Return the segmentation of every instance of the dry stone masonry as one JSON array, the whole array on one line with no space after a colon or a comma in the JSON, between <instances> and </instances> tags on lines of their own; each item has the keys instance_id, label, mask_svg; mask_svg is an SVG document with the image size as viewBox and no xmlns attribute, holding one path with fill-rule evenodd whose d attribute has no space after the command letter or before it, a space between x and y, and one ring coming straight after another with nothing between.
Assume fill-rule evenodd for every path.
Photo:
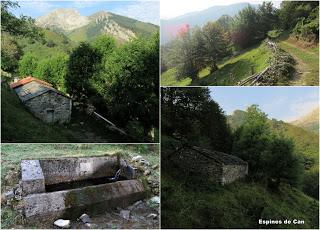
<instances>
[{"instance_id":1,"label":"dry stone masonry","mask_svg":"<svg viewBox=\"0 0 320 230\"><path fill-rule=\"evenodd\" d=\"M235 156L216 151L212 151L205 149L193 146L194 147L183 147L178 149L172 156L172 161L176 163L177 166L182 168L189 173L203 177L214 183L222 184L223 185L231 183L237 179L245 177L248 173L248 163Z\"/></svg>"},{"instance_id":2,"label":"dry stone masonry","mask_svg":"<svg viewBox=\"0 0 320 230\"><path fill-rule=\"evenodd\" d=\"M28 77L10 85L11 88L15 90L21 101L35 117L36 117L47 123L67 123L71 120L72 103L72 99L61 92L53 88L50 84L32 77Z\"/></svg>"},{"instance_id":3,"label":"dry stone masonry","mask_svg":"<svg viewBox=\"0 0 320 230\"><path fill-rule=\"evenodd\" d=\"M262 72L254 74L238 82L238 85L245 86L260 86L281 85L285 85L292 77L295 70L294 67L295 61L293 57L288 53L283 50L273 41L267 38L264 43L268 49L270 49L273 55L269 60L270 65L265 69Z\"/></svg>"}]
</instances>

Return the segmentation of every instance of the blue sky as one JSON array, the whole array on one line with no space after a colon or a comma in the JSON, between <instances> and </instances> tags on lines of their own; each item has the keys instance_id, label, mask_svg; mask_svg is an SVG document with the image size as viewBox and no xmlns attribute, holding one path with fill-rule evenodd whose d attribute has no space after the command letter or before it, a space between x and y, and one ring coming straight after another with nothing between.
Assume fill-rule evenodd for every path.
<instances>
[{"instance_id":1,"label":"blue sky","mask_svg":"<svg viewBox=\"0 0 320 230\"><path fill-rule=\"evenodd\" d=\"M22 0L18 1L20 7L12 12L17 16L20 16L21 14L33 17L34 18L44 15L55 9L60 8L70 8L77 9L81 15L87 16L102 10L111 12L136 19L141 21L148 22L159 25L159 18L160 10L159 1L154 0L144 1L146 0L130 1L121 0L115 1L97 0L99 1L86 0L78 1L80 0L58 1L43 1L45 0L32 1Z\"/></svg>"},{"instance_id":2,"label":"blue sky","mask_svg":"<svg viewBox=\"0 0 320 230\"><path fill-rule=\"evenodd\" d=\"M211 96L223 109L228 114L232 114L233 111L237 109L244 110L249 106L253 104L258 104L262 110L269 115L269 118L274 118L278 120L288 121L292 121L308 113L319 105L319 92L317 87L210 87Z\"/></svg>"}]
</instances>

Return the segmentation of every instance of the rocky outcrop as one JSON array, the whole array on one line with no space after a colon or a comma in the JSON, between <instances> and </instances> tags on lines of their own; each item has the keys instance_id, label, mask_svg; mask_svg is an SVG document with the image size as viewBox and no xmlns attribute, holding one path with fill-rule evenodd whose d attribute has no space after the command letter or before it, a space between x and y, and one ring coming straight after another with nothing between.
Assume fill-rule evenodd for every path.
<instances>
[{"instance_id":1,"label":"rocky outcrop","mask_svg":"<svg viewBox=\"0 0 320 230\"><path fill-rule=\"evenodd\" d=\"M90 22L89 18L85 16L81 16L79 12L73 9L56 9L48 14L40 17L36 19L36 25L46 28L54 28L59 29L65 31L70 31L75 29L86 25Z\"/></svg>"}]
</instances>

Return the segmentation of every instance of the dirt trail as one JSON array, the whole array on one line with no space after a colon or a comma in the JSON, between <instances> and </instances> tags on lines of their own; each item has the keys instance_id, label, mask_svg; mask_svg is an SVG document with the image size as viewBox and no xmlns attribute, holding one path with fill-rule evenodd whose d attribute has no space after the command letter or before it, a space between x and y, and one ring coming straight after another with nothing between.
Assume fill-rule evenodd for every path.
<instances>
[{"instance_id":1,"label":"dirt trail","mask_svg":"<svg viewBox=\"0 0 320 230\"><path fill-rule=\"evenodd\" d=\"M292 53L289 54L294 58L296 63L295 66L296 72L295 72L292 80L291 83L292 86L298 86L309 85L305 82L306 76L306 75L310 73L310 72L308 69L308 64L306 63L301 59Z\"/></svg>"},{"instance_id":2,"label":"dirt trail","mask_svg":"<svg viewBox=\"0 0 320 230\"><path fill-rule=\"evenodd\" d=\"M311 64L311 60L307 62L306 60L303 60L298 52L301 52L301 55L307 55L311 57L313 57L319 55L315 52L309 50L297 45L293 44L289 41L282 41L278 43L282 49L289 53L295 60L296 62L295 67L296 71L293 78L290 83L290 85L297 86L310 85L308 81L309 76L313 74L314 70Z\"/></svg>"}]
</instances>

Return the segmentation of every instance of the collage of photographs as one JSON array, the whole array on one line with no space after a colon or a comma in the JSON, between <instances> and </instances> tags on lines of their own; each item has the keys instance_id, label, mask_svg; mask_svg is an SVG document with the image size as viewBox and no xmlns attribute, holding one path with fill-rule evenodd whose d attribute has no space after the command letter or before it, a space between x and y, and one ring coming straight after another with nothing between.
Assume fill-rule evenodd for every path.
<instances>
[{"instance_id":1,"label":"collage of photographs","mask_svg":"<svg viewBox=\"0 0 320 230\"><path fill-rule=\"evenodd\" d=\"M319 1L249 0L1 0L1 229L283 229L319 229Z\"/></svg>"}]
</instances>

